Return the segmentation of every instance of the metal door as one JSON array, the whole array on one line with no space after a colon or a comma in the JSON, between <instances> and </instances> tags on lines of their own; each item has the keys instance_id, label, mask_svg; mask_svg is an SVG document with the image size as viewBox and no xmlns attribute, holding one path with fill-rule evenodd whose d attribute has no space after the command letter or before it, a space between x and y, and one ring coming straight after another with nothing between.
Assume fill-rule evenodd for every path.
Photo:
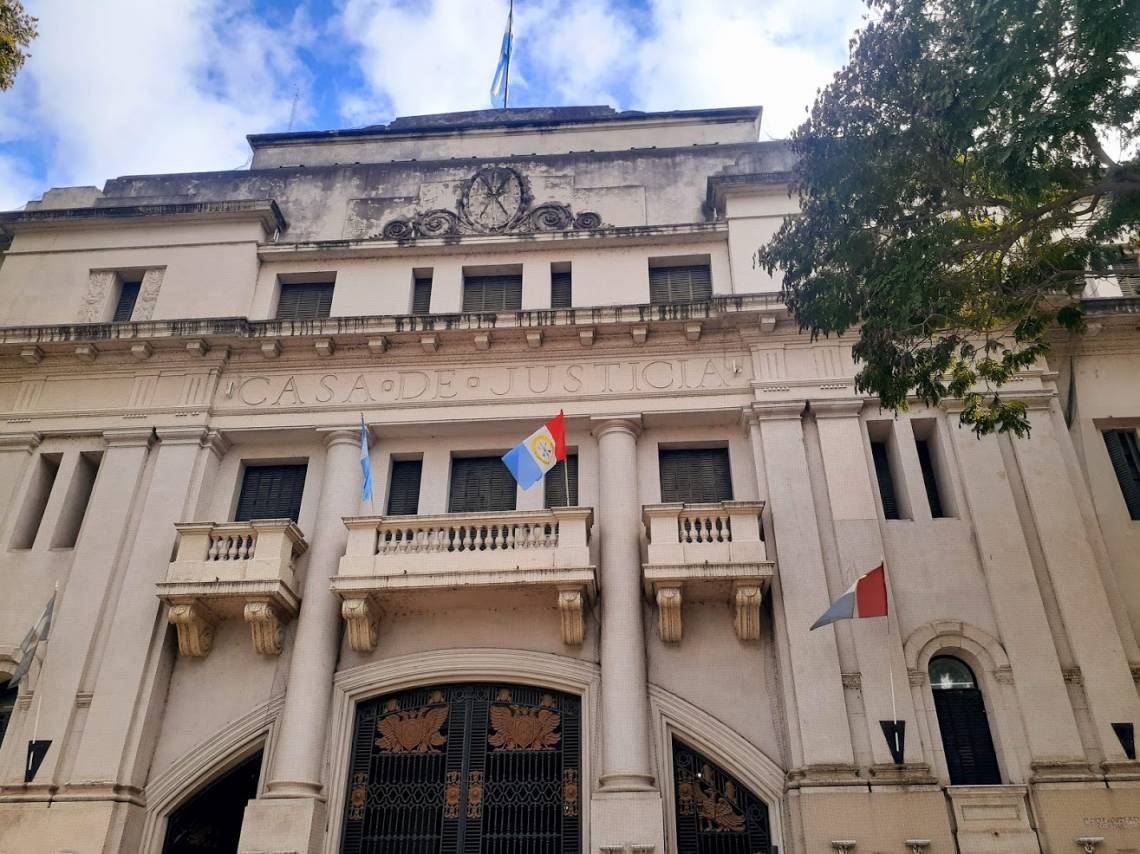
<instances>
[{"instance_id":1,"label":"metal door","mask_svg":"<svg viewBox=\"0 0 1140 854\"><path fill-rule=\"evenodd\" d=\"M530 686L483 684L429 686L382 697L358 705L352 747L342 849L343 854L580 854L580 701L577 697Z\"/></svg>"}]
</instances>

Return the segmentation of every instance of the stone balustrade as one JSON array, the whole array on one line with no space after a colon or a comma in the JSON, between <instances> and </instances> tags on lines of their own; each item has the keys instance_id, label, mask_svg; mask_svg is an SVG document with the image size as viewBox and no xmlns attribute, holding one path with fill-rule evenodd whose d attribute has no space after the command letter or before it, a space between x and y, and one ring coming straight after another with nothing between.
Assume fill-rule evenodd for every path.
<instances>
[{"instance_id":1,"label":"stone balustrade","mask_svg":"<svg viewBox=\"0 0 1140 854\"><path fill-rule=\"evenodd\" d=\"M293 562L308 549L300 529L288 519L225 523L205 522L175 523L179 538L175 559L169 565L165 581L156 584L158 596L169 606L168 620L177 627L180 654L201 657L209 653L218 620L242 617L250 625L254 649L261 654L280 654L282 645L282 624L297 614L299 602Z\"/></svg>"},{"instance_id":2,"label":"stone balustrade","mask_svg":"<svg viewBox=\"0 0 1140 854\"><path fill-rule=\"evenodd\" d=\"M707 504L670 503L643 506L643 515L648 541L642 575L646 591L658 604L658 628L661 638L668 642L679 642L682 636L682 606L684 601L727 601L733 606L735 630L742 640L757 640L760 632L760 607L764 593L773 573L773 564L768 560L762 534L761 517L765 504L759 501L727 501Z\"/></svg>"},{"instance_id":3,"label":"stone balustrade","mask_svg":"<svg viewBox=\"0 0 1140 854\"><path fill-rule=\"evenodd\" d=\"M348 622L350 644L360 652L375 648L379 600L385 596L431 590L483 587L505 590L547 588L557 593L564 643L581 644L583 637L583 605L595 592L594 568L590 560L589 535L592 522L592 509L572 507L544 510L409 516L366 516L345 518L349 543L331 587L343 599L342 614Z\"/></svg>"}]
</instances>

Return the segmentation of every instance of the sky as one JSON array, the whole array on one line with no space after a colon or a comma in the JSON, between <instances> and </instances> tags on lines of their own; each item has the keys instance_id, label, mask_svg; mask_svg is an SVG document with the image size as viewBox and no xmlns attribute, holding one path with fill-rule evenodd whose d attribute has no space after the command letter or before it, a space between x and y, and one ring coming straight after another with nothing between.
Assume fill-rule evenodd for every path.
<instances>
[{"instance_id":1,"label":"sky","mask_svg":"<svg viewBox=\"0 0 1140 854\"><path fill-rule=\"evenodd\" d=\"M0 94L0 210L15 209L54 186L96 185L121 175L248 168L250 154L245 134L353 127L386 123L396 116L488 108L509 0L24 0L28 11L39 19L39 35L13 89ZM861 0L515 0L510 106L607 104L617 109L660 110L763 105L762 138L783 138L801 121L816 92L846 60L849 40L864 13Z\"/></svg>"}]
</instances>

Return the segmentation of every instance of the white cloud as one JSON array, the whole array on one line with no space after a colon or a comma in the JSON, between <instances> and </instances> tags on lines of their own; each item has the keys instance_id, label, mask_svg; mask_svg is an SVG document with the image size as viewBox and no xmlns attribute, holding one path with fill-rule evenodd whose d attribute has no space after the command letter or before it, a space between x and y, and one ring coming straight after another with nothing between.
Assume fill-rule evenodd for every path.
<instances>
[{"instance_id":1,"label":"white cloud","mask_svg":"<svg viewBox=\"0 0 1140 854\"><path fill-rule=\"evenodd\" d=\"M19 159L12 157L0 155L0 211L14 210L20 208L34 195L38 195L39 183L31 173L26 163Z\"/></svg>"}]
</instances>

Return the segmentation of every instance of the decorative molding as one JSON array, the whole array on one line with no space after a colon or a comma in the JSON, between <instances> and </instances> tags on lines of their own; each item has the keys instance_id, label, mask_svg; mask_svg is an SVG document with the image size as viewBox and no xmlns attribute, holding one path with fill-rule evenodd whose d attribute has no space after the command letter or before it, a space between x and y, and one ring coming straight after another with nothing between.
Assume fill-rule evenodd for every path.
<instances>
[{"instance_id":1,"label":"decorative molding","mask_svg":"<svg viewBox=\"0 0 1140 854\"><path fill-rule=\"evenodd\" d=\"M144 361L150 359L154 352L151 344L146 341L140 341L130 345L130 353L137 361Z\"/></svg>"},{"instance_id":2,"label":"decorative molding","mask_svg":"<svg viewBox=\"0 0 1140 854\"><path fill-rule=\"evenodd\" d=\"M830 844L833 849L839 852L839 854L848 854L856 848L856 840L832 840Z\"/></svg>"},{"instance_id":3,"label":"decorative molding","mask_svg":"<svg viewBox=\"0 0 1140 854\"><path fill-rule=\"evenodd\" d=\"M734 585L733 593L734 627L738 638L743 641L755 641L760 639L761 619L760 614L763 597L763 587L759 584L736 581Z\"/></svg>"},{"instance_id":4,"label":"decorative molding","mask_svg":"<svg viewBox=\"0 0 1140 854\"><path fill-rule=\"evenodd\" d=\"M437 352L439 345L438 336L434 334L420 336L420 344L425 354L433 354Z\"/></svg>"},{"instance_id":5,"label":"decorative molding","mask_svg":"<svg viewBox=\"0 0 1140 854\"><path fill-rule=\"evenodd\" d=\"M540 348L543 343L543 332L539 329L534 329L532 330L527 330L525 336L528 347L535 349Z\"/></svg>"},{"instance_id":6,"label":"decorative molding","mask_svg":"<svg viewBox=\"0 0 1140 854\"><path fill-rule=\"evenodd\" d=\"M491 343L491 333L488 331L481 331L475 333L473 337L473 343L476 350L485 351L490 349Z\"/></svg>"},{"instance_id":7,"label":"decorative molding","mask_svg":"<svg viewBox=\"0 0 1140 854\"><path fill-rule=\"evenodd\" d=\"M283 635L282 616L276 607L270 602L250 602L245 604L243 611L244 620L250 625L254 651L263 655L279 655L283 648Z\"/></svg>"},{"instance_id":8,"label":"decorative molding","mask_svg":"<svg viewBox=\"0 0 1140 854\"><path fill-rule=\"evenodd\" d=\"M39 346L32 345L21 348L19 352L19 356L24 362L33 366L37 366L44 360L44 352Z\"/></svg>"},{"instance_id":9,"label":"decorative molding","mask_svg":"<svg viewBox=\"0 0 1140 854\"><path fill-rule=\"evenodd\" d=\"M1014 685L1014 678L1012 669L1009 665L995 667L993 674L994 678L999 684L1010 685Z\"/></svg>"},{"instance_id":10,"label":"decorative molding","mask_svg":"<svg viewBox=\"0 0 1140 854\"><path fill-rule=\"evenodd\" d=\"M920 687L926 684L927 678L927 673L921 670L908 668L908 682L911 687Z\"/></svg>"},{"instance_id":11,"label":"decorative molding","mask_svg":"<svg viewBox=\"0 0 1140 854\"><path fill-rule=\"evenodd\" d=\"M277 359L281 354L281 346L280 341L275 339L261 343L260 348L263 357L267 359Z\"/></svg>"},{"instance_id":12,"label":"decorative molding","mask_svg":"<svg viewBox=\"0 0 1140 854\"><path fill-rule=\"evenodd\" d=\"M209 352L210 348L208 342L201 338L197 338L190 341L185 345L185 349L188 354L192 356L203 357Z\"/></svg>"},{"instance_id":13,"label":"decorative molding","mask_svg":"<svg viewBox=\"0 0 1140 854\"><path fill-rule=\"evenodd\" d=\"M330 337L319 337L314 342L314 348L319 357L329 357L333 355L336 349L335 340Z\"/></svg>"},{"instance_id":14,"label":"decorative molding","mask_svg":"<svg viewBox=\"0 0 1140 854\"><path fill-rule=\"evenodd\" d=\"M658 632L663 642L672 643L680 642L682 638L682 608L683 600L681 584L671 586L665 585L658 586L656 592L656 602L658 606Z\"/></svg>"},{"instance_id":15,"label":"decorative molding","mask_svg":"<svg viewBox=\"0 0 1140 854\"><path fill-rule=\"evenodd\" d=\"M117 279L117 274L110 270L93 270L89 273L87 289L77 315L77 323L97 323L104 322L107 314L110 295Z\"/></svg>"},{"instance_id":16,"label":"decorative molding","mask_svg":"<svg viewBox=\"0 0 1140 854\"><path fill-rule=\"evenodd\" d=\"M149 268L144 272L139 293L131 318L131 322L149 321L152 317L165 272L165 267Z\"/></svg>"},{"instance_id":17,"label":"decorative molding","mask_svg":"<svg viewBox=\"0 0 1140 854\"><path fill-rule=\"evenodd\" d=\"M584 594L581 588L558 590L558 604L561 620L561 634L563 643L572 646L580 646L584 640Z\"/></svg>"},{"instance_id":18,"label":"decorative molding","mask_svg":"<svg viewBox=\"0 0 1140 854\"><path fill-rule=\"evenodd\" d=\"M640 324L630 326L630 332L632 340L635 345L642 345L647 341L649 329L648 330L648 325Z\"/></svg>"},{"instance_id":19,"label":"decorative molding","mask_svg":"<svg viewBox=\"0 0 1140 854\"><path fill-rule=\"evenodd\" d=\"M0 435L0 452L11 451L22 451L26 453L30 453L42 442L42 434L38 433L16 433Z\"/></svg>"},{"instance_id":20,"label":"decorative molding","mask_svg":"<svg viewBox=\"0 0 1140 854\"><path fill-rule=\"evenodd\" d=\"M702 323L698 321L685 323L684 330L686 340L694 343L699 341L702 333Z\"/></svg>"},{"instance_id":21,"label":"decorative molding","mask_svg":"<svg viewBox=\"0 0 1140 854\"><path fill-rule=\"evenodd\" d=\"M371 353L375 356L382 355L389 347L389 341L387 337L382 335L368 338L367 345Z\"/></svg>"},{"instance_id":22,"label":"decorative molding","mask_svg":"<svg viewBox=\"0 0 1140 854\"><path fill-rule=\"evenodd\" d=\"M371 652L376 648L378 637L378 617L377 610L370 597L346 599L342 602L341 613L347 625L350 647L356 652Z\"/></svg>"},{"instance_id":23,"label":"decorative molding","mask_svg":"<svg viewBox=\"0 0 1140 854\"><path fill-rule=\"evenodd\" d=\"M578 333L579 341L580 345L584 347L592 347L595 341L596 335L596 331L594 327L587 327L589 328L580 329Z\"/></svg>"},{"instance_id":24,"label":"decorative molding","mask_svg":"<svg viewBox=\"0 0 1140 854\"><path fill-rule=\"evenodd\" d=\"M209 653L212 647L217 619L207 607L200 603L179 603L170 607L168 618L169 622L176 626L180 655L193 657L204 657Z\"/></svg>"}]
</instances>

